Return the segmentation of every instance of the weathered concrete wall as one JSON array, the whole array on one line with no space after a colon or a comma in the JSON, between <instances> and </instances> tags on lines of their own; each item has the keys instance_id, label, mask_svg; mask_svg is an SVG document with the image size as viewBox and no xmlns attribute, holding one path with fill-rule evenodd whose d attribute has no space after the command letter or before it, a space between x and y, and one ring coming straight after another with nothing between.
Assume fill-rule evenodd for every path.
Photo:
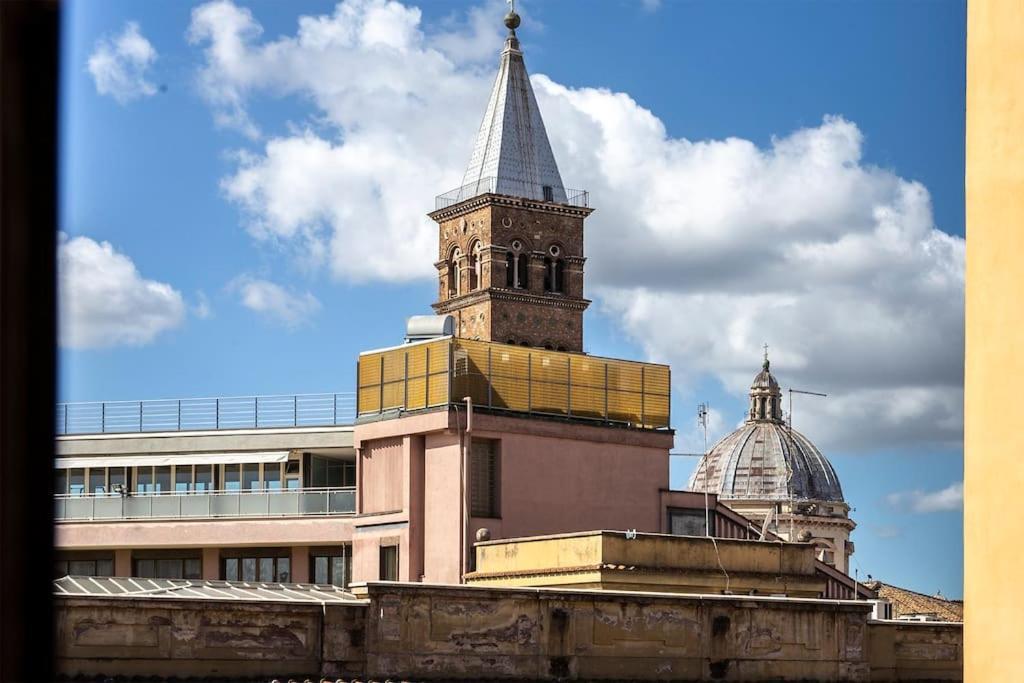
<instances>
[{"instance_id":1,"label":"weathered concrete wall","mask_svg":"<svg viewBox=\"0 0 1024 683\"><path fill-rule=\"evenodd\" d=\"M954 623L903 622L889 621L885 622L870 622L868 632L868 640L872 680L879 681L920 681L963 680L963 625Z\"/></svg>"},{"instance_id":2,"label":"weathered concrete wall","mask_svg":"<svg viewBox=\"0 0 1024 683\"><path fill-rule=\"evenodd\" d=\"M416 584L372 583L353 587L367 601L346 605L329 604L237 603L167 598L59 598L57 609L58 671L69 676L123 675L185 678L313 678L320 676L381 680L485 680L784 681L961 680L963 646L959 624L868 622L869 605L864 602L532 589L498 589Z\"/></svg>"},{"instance_id":3,"label":"weathered concrete wall","mask_svg":"<svg viewBox=\"0 0 1024 683\"><path fill-rule=\"evenodd\" d=\"M320 671L357 671L363 669L363 637L365 604L322 607L316 604L242 603L170 599L105 598L63 598L58 600L56 613L57 671L66 676L118 675L187 678L273 676L308 676Z\"/></svg>"},{"instance_id":4,"label":"weathered concrete wall","mask_svg":"<svg viewBox=\"0 0 1024 683\"><path fill-rule=\"evenodd\" d=\"M503 590L386 584L370 584L355 591L371 601L366 639L367 675L372 678L556 680L871 680L866 643L868 604L850 602L711 596L679 596L544 590Z\"/></svg>"}]
</instances>

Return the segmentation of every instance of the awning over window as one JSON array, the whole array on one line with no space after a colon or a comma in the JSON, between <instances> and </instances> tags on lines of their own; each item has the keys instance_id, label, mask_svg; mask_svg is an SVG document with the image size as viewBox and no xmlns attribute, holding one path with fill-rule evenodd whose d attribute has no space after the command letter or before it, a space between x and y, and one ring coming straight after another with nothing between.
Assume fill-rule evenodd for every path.
<instances>
[{"instance_id":1,"label":"awning over window","mask_svg":"<svg viewBox=\"0 0 1024 683\"><path fill-rule=\"evenodd\" d=\"M58 469L147 466L231 464L246 463L280 463L288 460L289 451L265 451L257 452L206 453L137 455L117 456L91 456L56 458L54 467Z\"/></svg>"}]
</instances>

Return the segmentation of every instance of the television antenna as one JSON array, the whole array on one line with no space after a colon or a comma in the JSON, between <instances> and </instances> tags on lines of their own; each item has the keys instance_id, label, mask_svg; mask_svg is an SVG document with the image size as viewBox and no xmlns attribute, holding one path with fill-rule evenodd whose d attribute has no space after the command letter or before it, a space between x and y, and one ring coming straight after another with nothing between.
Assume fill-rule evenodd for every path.
<instances>
[{"instance_id":1,"label":"television antenna","mask_svg":"<svg viewBox=\"0 0 1024 683\"><path fill-rule=\"evenodd\" d=\"M793 393L820 397L827 397L827 394L818 392L790 388L788 389L789 399L789 404L788 427L790 434L792 439L793 421ZM789 485L789 481L792 477L792 471L787 463L787 489L790 493L790 504L789 509L790 527L789 540L793 540L794 527L793 529L794 519L793 513L794 507L794 503L792 495L792 490Z\"/></svg>"},{"instance_id":2,"label":"television antenna","mask_svg":"<svg viewBox=\"0 0 1024 683\"><path fill-rule=\"evenodd\" d=\"M705 531L707 536L711 536L710 529L709 498L708 494L707 465L707 434L709 407L705 401L697 405L697 413L698 425L702 428L704 445L702 462L704 469L704 478L703 482L705 509Z\"/></svg>"}]
</instances>

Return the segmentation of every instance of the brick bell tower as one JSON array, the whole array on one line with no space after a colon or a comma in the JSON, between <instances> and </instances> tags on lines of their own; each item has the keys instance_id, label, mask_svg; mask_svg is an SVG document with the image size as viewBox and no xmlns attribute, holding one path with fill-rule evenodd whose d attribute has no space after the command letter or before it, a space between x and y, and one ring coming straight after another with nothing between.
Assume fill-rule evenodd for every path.
<instances>
[{"instance_id":1,"label":"brick bell tower","mask_svg":"<svg viewBox=\"0 0 1024 683\"><path fill-rule=\"evenodd\" d=\"M439 225L438 273L439 293L434 312L454 315L458 337L577 352L583 351L583 315L590 301L584 298L584 219L591 213L586 192L564 188L528 76L515 30L521 22L514 10L504 18L509 33L500 58L500 67L461 187L437 198L437 209L428 215Z\"/></svg>"}]
</instances>

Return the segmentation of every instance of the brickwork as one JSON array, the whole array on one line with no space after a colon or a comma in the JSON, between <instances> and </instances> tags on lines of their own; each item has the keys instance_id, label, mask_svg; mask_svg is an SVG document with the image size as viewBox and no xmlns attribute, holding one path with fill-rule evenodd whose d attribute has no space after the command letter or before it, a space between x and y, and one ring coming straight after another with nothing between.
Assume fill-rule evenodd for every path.
<instances>
[{"instance_id":1,"label":"brickwork","mask_svg":"<svg viewBox=\"0 0 1024 683\"><path fill-rule=\"evenodd\" d=\"M571 351L583 351L582 318L590 302L584 298L584 263L583 238L584 220L590 209L494 195L484 195L430 214L439 227L438 274L438 300L433 306L437 314L452 314L456 319L457 334L462 337ZM514 262L510 273L508 258L511 254ZM551 286L552 279L559 282L561 288Z\"/></svg>"}]
</instances>

